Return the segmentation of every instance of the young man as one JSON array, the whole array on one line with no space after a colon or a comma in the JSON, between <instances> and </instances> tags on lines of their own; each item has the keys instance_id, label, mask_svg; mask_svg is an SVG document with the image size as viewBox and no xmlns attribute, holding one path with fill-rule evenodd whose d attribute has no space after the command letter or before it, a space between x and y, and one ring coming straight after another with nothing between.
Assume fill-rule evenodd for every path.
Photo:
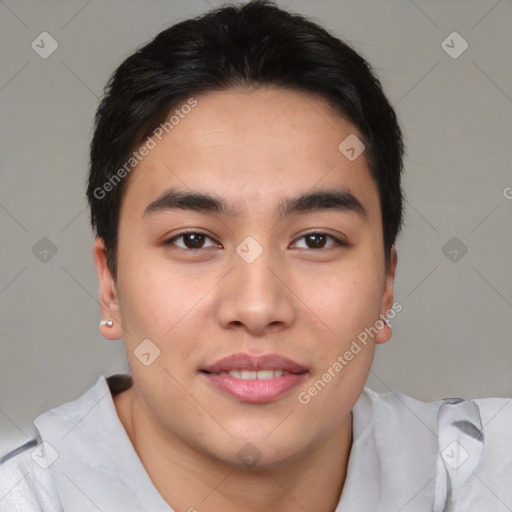
<instances>
[{"instance_id":1,"label":"young man","mask_svg":"<svg viewBox=\"0 0 512 512\"><path fill-rule=\"evenodd\" d=\"M8 456L0 467L0 510L48 511L311 511L512 511L512 407L506 399L465 400L454 399L425 404L401 394L378 394L364 387L377 345L391 338L389 321L402 308L392 294L397 259L394 244L402 219L401 175L403 144L396 116L367 63L348 46L309 21L262 2L252 2L242 7L229 6L171 27L127 59L114 74L98 111L92 144L88 196L96 239L93 251L100 282L101 334L108 339L124 339L131 376L102 377L81 398L45 413L34 420L40 436L31 444Z\"/></svg>"}]
</instances>

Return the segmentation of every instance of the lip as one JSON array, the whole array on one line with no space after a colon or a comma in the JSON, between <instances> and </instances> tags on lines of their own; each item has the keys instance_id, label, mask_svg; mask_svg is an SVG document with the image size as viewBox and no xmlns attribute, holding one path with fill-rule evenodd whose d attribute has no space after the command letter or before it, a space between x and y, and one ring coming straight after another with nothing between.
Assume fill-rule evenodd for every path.
<instances>
[{"instance_id":1,"label":"lip","mask_svg":"<svg viewBox=\"0 0 512 512\"><path fill-rule=\"evenodd\" d=\"M308 371L306 368L286 357L275 354L268 354L256 357L243 353L236 353L219 360L215 363L200 370L212 373L228 372L234 370L249 370L256 371L266 369L281 369L291 373L302 373Z\"/></svg>"},{"instance_id":2,"label":"lip","mask_svg":"<svg viewBox=\"0 0 512 512\"><path fill-rule=\"evenodd\" d=\"M219 360L214 364L201 369L201 373L208 382L217 389L226 394L241 401L251 403L264 403L276 400L301 383L308 375L308 369L286 357L275 354L269 354L258 357L253 357L247 354L240 353L231 355ZM265 369L280 369L290 373L289 374L265 380L252 379L245 380L227 375L221 375L217 373L237 370L256 371Z\"/></svg>"}]
</instances>

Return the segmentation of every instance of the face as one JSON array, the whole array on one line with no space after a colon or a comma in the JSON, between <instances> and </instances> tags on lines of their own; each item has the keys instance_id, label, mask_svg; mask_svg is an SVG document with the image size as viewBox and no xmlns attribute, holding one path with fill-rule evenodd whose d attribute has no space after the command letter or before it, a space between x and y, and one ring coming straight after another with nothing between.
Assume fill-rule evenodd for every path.
<instances>
[{"instance_id":1,"label":"face","mask_svg":"<svg viewBox=\"0 0 512 512\"><path fill-rule=\"evenodd\" d=\"M339 431L361 393L372 363L375 343L385 342L391 334L378 318L392 307L395 257L386 269L378 189L370 174L364 154L350 161L337 147L348 136L359 132L318 98L285 90L259 90L255 92L231 90L195 96L197 105L160 139L131 173L120 210L117 283L113 281L106 265L102 241L98 239L95 248L104 318L115 318L114 328L101 331L107 338L124 338L136 397L150 422L170 441L178 440L194 450L228 464L241 464L240 453L256 448L260 464L274 465L302 456ZM379 334L353 346L362 331L377 324ZM208 195L192 202L185 194ZM308 194L320 194L301 201L292 200Z\"/></svg>"}]
</instances>

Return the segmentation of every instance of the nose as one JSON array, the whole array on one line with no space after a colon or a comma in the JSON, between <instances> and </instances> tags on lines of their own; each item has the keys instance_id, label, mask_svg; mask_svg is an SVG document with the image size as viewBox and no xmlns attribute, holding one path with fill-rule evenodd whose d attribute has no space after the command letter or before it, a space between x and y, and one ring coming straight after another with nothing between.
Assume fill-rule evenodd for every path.
<instances>
[{"instance_id":1,"label":"nose","mask_svg":"<svg viewBox=\"0 0 512 512\"><path fill-rule=\"evenodd\" d=\"M285 269L279 266L276 261L272 261L270 255L266 250L256 260L249 263L236 255L234 259L234 266L227 276L221 282L217 292L217 318L220 325L227 329L244 329L254 337L263 336L271 332L276 332L290 327L296 319L296 309L294 302L295 295L292 288L287 283L290 279Z\"/></svg>"}]
</instances>

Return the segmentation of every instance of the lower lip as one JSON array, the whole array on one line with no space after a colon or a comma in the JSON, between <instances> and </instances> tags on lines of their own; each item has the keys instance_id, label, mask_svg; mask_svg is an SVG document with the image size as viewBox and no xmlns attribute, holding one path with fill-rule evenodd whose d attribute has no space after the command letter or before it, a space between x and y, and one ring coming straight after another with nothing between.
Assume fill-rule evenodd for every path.
<instances>
[{"instance_id":1,"label":"lower lip","mask_svg":"<svg viewBox=\"0 0 512 512\"><path fill-rule=\"evenodd\" d=\"M254 379L250 380L244 380L227 375L223 375L203 373L210 383L225 393L244 402L255 403L263 403L275 400L300 384L307 376L307 372L299 374L293 374L285 375L271 379L263 380Z\"/></svg>"}]
</instances>

